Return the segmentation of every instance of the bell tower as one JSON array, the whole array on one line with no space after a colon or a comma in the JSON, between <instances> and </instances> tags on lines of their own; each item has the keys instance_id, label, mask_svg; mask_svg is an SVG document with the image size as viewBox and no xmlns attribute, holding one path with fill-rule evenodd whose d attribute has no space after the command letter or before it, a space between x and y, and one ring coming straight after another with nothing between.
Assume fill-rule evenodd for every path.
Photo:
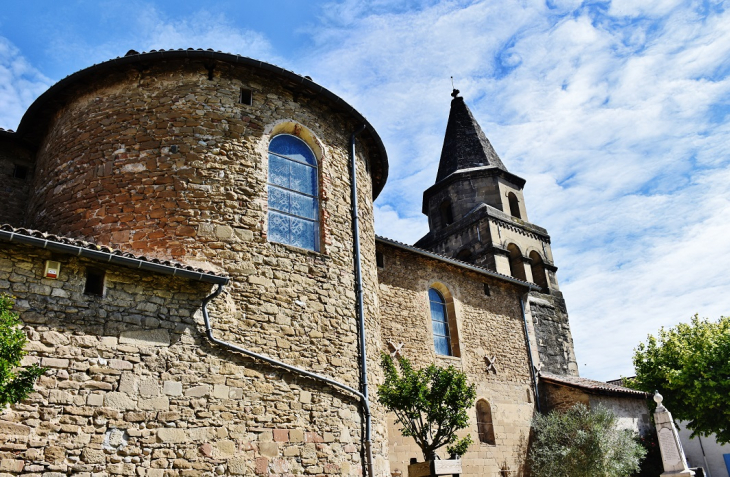
<instances>
[{"instance_id":1,"label":"bell tower","mask_svg":"<svg viewBox=\"0 0 730 477\"><path fill-rule=\"evenodd\" d=\"M534 329L533 346L536 345L542 368L556 374L578 374L565 303L559 288L550 243L550 236L544 228L529 222L523 192L526 180L509 172L477 122L458 90L454 90L438 171L435 183L424 192L422 212L428 216L429 232L417 242L415 246L533 283L540 289L530 292L528 309Z\"/></svg>"}]
</instances>

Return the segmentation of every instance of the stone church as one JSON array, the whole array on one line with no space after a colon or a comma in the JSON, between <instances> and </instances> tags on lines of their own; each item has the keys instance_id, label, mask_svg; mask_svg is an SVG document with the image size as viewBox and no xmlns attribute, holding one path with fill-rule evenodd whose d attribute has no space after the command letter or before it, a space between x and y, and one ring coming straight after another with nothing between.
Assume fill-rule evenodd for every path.
<instances>
[{"instance_id":1,"label":"stone church","mask_svg":"<svg viewBox=\"0 0 730 477\"><path fill-rule=\"evenodd\" d=\"M29 107L16 131L0 130L0 292L12 295L29 339L25 364L37 363L49 369L26 400L0 412L0 474L31 477L126 475L157 477L220 475L406 475L411 458L423 458L411 438L403 438L395 421L376 401L380 352L407 357L419 366L435 363L464 370L478 394L468 430L476 441L462 458L464 476L528 476L525 460L533 414L573 403L613 402L627 426L640 430L648 425L643 393L579 377L565 303L560 293L547 230L529 222L523 191L525 180L509 172L458 92L454 92L436 181L424 191L423 208L431 230L413 246L374 235L373 203L388 179L388 159L383 143L368 121L345 101L309 79L270 64L221 52L188 49L136 52L78 71L55 84Z\"/></svg>"}]
</instances>

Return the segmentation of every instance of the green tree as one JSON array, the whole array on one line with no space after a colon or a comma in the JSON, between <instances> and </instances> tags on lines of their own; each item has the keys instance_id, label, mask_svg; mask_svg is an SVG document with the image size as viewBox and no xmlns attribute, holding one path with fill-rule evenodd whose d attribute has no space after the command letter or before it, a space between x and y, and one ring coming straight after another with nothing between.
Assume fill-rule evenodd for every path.
<instances>
[{"instance_id":1,"label":"green tree","mask_svg":"<svg viewBox=\"0 0 730 477\"><path fill-rule=\"evenodd\" d=\"M651 393L657 390L664 396L663 403L676 419L687 421L687 428L693 431L693 435L705 436L715 433L719 443L730 443L730 318L722 317L715 323L695 315L689 324L680 324L668 330L661 328L657 337L649 335L646 343L640 343L634 353L635 378L627 381L628 386Z\"/></svg>"},{"instance_id":2,"label":"green tree","mask_svg":"<svg viewBox=\"0 0 730 477\"><path fill-rule=\"evenodd\" d=\"M631 475L639 470L639 463L647 451L636 441L631 431L617 428L617 419L613 412L600 405L592 411L580 403L565 411L553 411L546 415L538 414L533 419L534 440L529 453L529 459L533 477L622 477Z\"/></svg>"},{"instance_id":3,"label":"green tree","mask_svg":"<svg viewBox=\"0 0 730 477\"><path fill-rule=\"evenodd\" d=\"M20 321L17 314L12 311L13 301L7 294L0 294L0 406L16 403L22 400L30 393L37 378L45 373L46 369L35 365L24 368L19 368L22 359L26 353L24 349L28 339L19 327Z\"/></svg>"},{"instance_id":4,"label":"green tree","mask_svg":"<svg viewBox=\"0 0 730 477\"><path fill-rule=\"evenodd\" d=\"M469 385L465 374L451 366L444 368L432 365L420 370L414 370L410 362L405 358L399 358L397 367L390 355L383 353L381 357L381 364L384 370L385 380L378 388L378 401L394 414L402 427L401 431L403 435L413 437L417 445L421 448L425 460L433 460L437 449L448 444L447 450L450 454L463 455L472 442L470 434L459 440L455 432L468 427L469 420L467 412L474 404L476 393L474 385Z\"/></svg>"}]
</instances>

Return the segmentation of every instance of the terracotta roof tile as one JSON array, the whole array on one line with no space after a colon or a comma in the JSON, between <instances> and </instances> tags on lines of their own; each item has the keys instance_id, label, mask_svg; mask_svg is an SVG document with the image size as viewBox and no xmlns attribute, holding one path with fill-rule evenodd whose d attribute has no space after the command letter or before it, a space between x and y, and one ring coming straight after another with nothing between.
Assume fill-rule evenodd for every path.
<instances>
[{"instance_id":1,"label":"terracotta roof tile","mask_svg":"<svg viewBox=\"0 0 730 477\"><path fill-rule=\"evenodd\" d=\"M115 262L114 257L128 260L116 260L119 264L131 266L131 262L135 262L139 268L149 268L141 265L145 263L162 266L158 270L164 273L178 275L177 271L184 272L180 274L194 279L204 281L211 281L217 283L227 282L228 278L220 274L174 261L148 257L118 250L108 246L97 244L83 240L51 234L36 230L24 228L18 228L5 224L0 226L0 239L8 241L17 241L26 243L37 242L38 247L43 243L43 248L54 248L51 244L66 245L77 248L80 255L84 255L82 251L86 250L94 252L100 252L109 256L109 262ZM23 241L23 236L32 240ZM39 239L34 241L32 239Z\"/></svg>"},{"instance_id":2,"label":"terracotta roof tile","mask_svg":"<svg viewBox=\"0 0 730 477\"><path fill-rule=\"evenodd\" d=\"M633 395L637 397L647 397L648 393L605 382L593 380L576 376L564 375L557 375L542 371L539 374L540 379L550 382L571 387L574 387L598 393Z\"/></svg>"}]
</instances>

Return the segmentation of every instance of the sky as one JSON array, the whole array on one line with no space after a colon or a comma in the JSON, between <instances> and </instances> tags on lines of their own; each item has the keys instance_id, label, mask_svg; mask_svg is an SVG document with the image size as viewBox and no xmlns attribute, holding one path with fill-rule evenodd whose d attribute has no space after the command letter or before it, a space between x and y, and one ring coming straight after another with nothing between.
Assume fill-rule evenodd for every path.
<instances>
[{"instance_id":1,"label":"sky","mask_svg":"<svg viewBox=\"0 0 730 477\"><path fill-rule=\"evenodd\" d=\"M729 313L730 301L730 130L726 119L730 109L730 15L723 1L633 0L595 1L566 0L418 1L365 0L169 1L32 0L7 3L0 11L0 128L15 129L28 105L52 84L77 70L125 54L129 49L211 48L269 62L307 76L340 96L366 116L383 140L391 162L388 182L376 203L376 232L411 245L429 230L421 209L422 193L435 179L450 103L451 77L508 169L527 180L524 192L529 221L549 230L561 289L566 299L581 376L601 380L633 375L632 350L649 335L688 320L696 313L714 320Z\"/></svg>"}]
</instances>

